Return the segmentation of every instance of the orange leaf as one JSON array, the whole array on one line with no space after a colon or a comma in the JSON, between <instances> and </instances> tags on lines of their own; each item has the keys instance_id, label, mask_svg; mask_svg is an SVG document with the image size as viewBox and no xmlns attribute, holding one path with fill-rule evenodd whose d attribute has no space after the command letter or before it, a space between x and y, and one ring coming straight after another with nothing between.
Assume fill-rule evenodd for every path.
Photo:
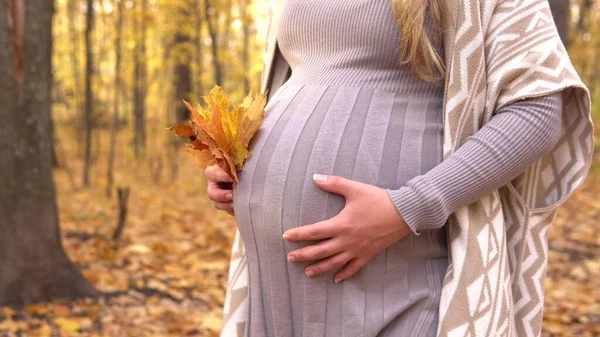
<instances>
[{"instance_id":1,"label":"orange leaf","mask_svg":"<svg viewBox=\"0 0 600 337\"><path fill-rule=\"evenodd\" d=\"M250 93L244 100L242 104L230 110L230 99L219 86L214 86L208 95L203 97L206 107L199 105L197 109L184 100L184 103L191 113L190 125L177 125L168 129L187 139L193 154L198 160L201 167L217 164L223 168L235 182L238 182L238 172L243 170L244 161L250 156L249 145L252 138L258 130L264 118L264 109L267 100L266 95Z\"/></svg>"}]
</instances>

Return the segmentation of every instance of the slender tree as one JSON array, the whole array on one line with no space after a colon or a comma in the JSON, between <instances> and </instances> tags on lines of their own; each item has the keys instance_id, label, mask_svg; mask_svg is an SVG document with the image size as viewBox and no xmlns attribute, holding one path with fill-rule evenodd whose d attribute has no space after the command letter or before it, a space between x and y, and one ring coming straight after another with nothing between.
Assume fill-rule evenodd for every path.
<instances>
[{"instance_id":1,"label":"slender tree","mask_svg":"<svg viewBox=\"0 0 600 337\"><path fill-rule=\"evenodd\" d=\"M196 22L195 30L196 44L196 85L195 90L197 97L204 95L204 90L203 75L204 69L203 40L203 36L202 31L204 19L203 15L201 15L202 11L202 6L201 0L195 0L195 11L196 15L194 15Z\"/></svg>"},{"instance_id":2,"label":"slender tree","mask_svg":"<svg viewBox=\"0 0 600 337\"><path fill-rule=\"evenodd\" d=\"M77 18L79 14L77 10L77 5L80 0L67 0L67 6L69 21L68 19L69 35L70 40L69 42L71 49L70 54L74 85L75 101L80 102L78 93L80 92L76 89L79 89L82 82L81 81L79 58L78 53L79 55L79 35L76 26Z\"/></svg>"},{"instance_id":3,"label":"slender tree","mask_svg":"<svg viewBox=\"0 0 600 337\"><path fill-rule=\"evenodd\" d=\"M241 16L243 24L243 46L242 61L244 72L244 94L247 94L250 90L250 49L252 25L250 14L249 12L250 0L243 0L241 7Z\"/></svg>"},{"instance_id":4,"label":"slender tree","mask_svg":"<svg viewBox=\"0 0 600 337\"><path fill-rule=\"evenodd\" d=\"M78 114L78 126L81 126L85 124L85 112L82 104L81 93L82 83L80 71L79 48L79 33L76 27L77 19L79 15L77 7L79 0L67 0L68 26L69 34L70 56L71 68L73 84L73 93L72 91L74 105ZM80 127L76 127L77 134L82 140L84 137L84 129ZM85 151L81 145L78 147L79 155L83 154ZM79 144L83 144L83 142L77 142Z\"/></svg>"},{"instance_id":5,"label":"slender tree","mask_svg":"<svg viewBox=\"0 0 600 337\"><path fill-rule=\"evenodd\" d=\"M222 68L220 59L219 54L219 43L217 27L216 22L216 9L212 4L211 0L205 0L205 8L204 12L207 25L208 32L211 39L211 47L213 63L214 77L215 84L222 85Z\"/></svg>"},{"instance_id":6,"label":"slender tree","mask_svg":"<svg viewBox=\"0 0 600 337\"><path fill-rule=\"evenodd\" d=\"M580 0L579 7L579 17L577 23L577 29L580 31L588 28L590 21L589 13L590 13L594 5L594 0Z\"/></svg>"},{"instance_id":7,"label":"slender tree","mask_svg":"<svg viewBox=\"0 0 600 337\"><path fill-rule=\"evenodd\" d=\"M51 60L47 54L51 47L53 2L48 0L10 0L0 2L0 18L0 27L8 27L0 31L0 173L0 248L0 305L24 305L57 297L96 296L96 291L82 276L66 255L61 244L58 214L52 172L52 145L50 135L50 110Z\"/></svg>"},{"instance_id":8,"label":"slender tree","mask_svg":"<svg viewBox=\"0 0 600 337\"><path fill-rule=\"evenodd\" d=\"M93 0L87 0L86 28L85 35L86 63L85 86L85 117L84 121L85 135L85 151L83 177L83 186L88 187L90 184L91 150L93 122L93 96L92 87L93 65L92 36L94 24L94 15Z\"/></svg>"},{"instance_id":9,"label":"slender tree","mask_svg":"<svg viewBox=\"0 0 600 337\"><path fill-rule=\"evenodd\" d=\"M114 180L114 164L116 148L116 140L119 127L119 108L120 100L121 78L120 74L121 72L121 44L123 25L124 0L119 0L118 3L116 12L117 20L115 44L115 52L116 56L115 65L114 89L113 108L113 119L111 129L108 164L107 171L107 183L105 192L107 196L110 196Z\"/></svg>"},{"instance_id":10,"label":"slender tree","mask_svg":"<svg viewBox=\"0 0 600 337\"><path fill-rule=\"evenodd\" d=\"M136 157L140 156L144 149L146 144L146 109L145 105L146 101L147 73L146 50L147 28L147 8L148 0L141 0L141 14L136 16L136 43L135 54L134 79L135 83L134 88L134 117L135 121L134 142L134 152Z\"/></svg>"},{"instance_id":11,"label":"slender tree","mask_svg":"<svg viewBox=\"0 0 600 337\"><path fill-rule=\"evenodd\" d=\"M223 32L218 39L218 43L219 43L218 47L223 51L227 51L229 45L232 22L233 18L232 11L233 5L231 0L225 0L225 6L221 13L224 17ZM215 19L219 18L215 14ZM218 30L217 33L218 35Z\"/></svg>"},{"instance_id":12,"label":"slender tree","mask_svg":"<svg viewBox=\"0 0 600 337\"><path fill-rule=\"evenodd\" d=\"M190 114L188 110L184 105L182 101L184 99L188 101L192 101L192 79L191 72L192 54L190 46L193 46L192 41L188 28L179 26L177 29L175 37L174 57L175 59L175 91L176 113L176 121L179 123L184 123L190 118ZM178 15L178 20L182 20L186 22L190 22L190 12L186 2L182 2L177 5Z\"/></svg>"},{"instance_id":13,"label":"slender tree","mask_svg":"<svg viewBox=\"0 0 600 337\"><path fill-rule=\"evenodd\" d=\"M177 123L185 123L190 117L190 112L184 105L182 101L184 99L191 102L192 85L191 76L191 70L189 62L178 62L175 67L175 75L176 81L175 85L176 89L175 91L176 109L176 117ZM176 43L179 45L190 42L189 37L182 34L176 34Z\"/></svg>"}]
</instances>

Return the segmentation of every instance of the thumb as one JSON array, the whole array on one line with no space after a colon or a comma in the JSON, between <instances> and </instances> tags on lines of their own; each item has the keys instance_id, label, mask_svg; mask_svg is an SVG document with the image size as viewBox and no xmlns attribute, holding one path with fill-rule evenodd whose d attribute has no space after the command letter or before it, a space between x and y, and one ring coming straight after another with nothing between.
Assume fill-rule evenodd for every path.
<instances>
[{"instance_id":1,"label":"thumb","mask_svg":"<svg viewBox=\"0 0 600 337\"><path fill-rule=\"evenodd\" d=\"M316 184L323 190L348 197L355 188L355 184L357 184L357 182L337 176L324 175L320 174L314 174L313 178Z\"/></svg>"}]
</instances>

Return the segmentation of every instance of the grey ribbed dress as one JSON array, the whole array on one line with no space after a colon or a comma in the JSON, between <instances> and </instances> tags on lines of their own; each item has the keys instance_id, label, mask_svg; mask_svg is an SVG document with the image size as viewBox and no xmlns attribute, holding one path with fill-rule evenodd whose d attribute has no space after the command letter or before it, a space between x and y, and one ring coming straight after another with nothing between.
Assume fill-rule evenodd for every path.
<instances>
[{"instance_id":1,"label":"grey ribbed dress","mask_svg":"<svg viewBox=\"0 0 600 337\"><path fill-rule=\"evenodd\" d=\"M246 328L248 337L397 336L435 336L440 293L447 262L446 234L443 226L452 207L468 201L492 186L481 183L483 190L455 194L452 189L438 190L428 200L419 186L429 189L431 182L422 177L443 161L441 113L444 88L416 78L397 64L400 36L389 0L286 0L283 8L278 36L280 50L292 69L292 76L273 96L266 108L266 119L251 144L252 155L247 162L234 191L234 209L239 230L246 249L250 279L250 315ZM309 279L303 272L310 263L289 263L286 258L289 252L315 242L291 243L282 240L282 233L291 228L314 223L333 217L344 208L344 197L323 191L311 180L314 173L337 175L388 189L390 196L413 230L420 234L407 236L378 255L355 276L339 284L333 282L334 271ZM550 149L558 134L560 120L555 112L534 127L549 137L531 151L533 157ZM408 181L420 176L426 183L407 186ZM497 185L509 178L506 174L492 181ZM512 169L517 170L528 162L518 160ZM547 106L561 105L557 95ZM451 191L453 196L445 199L444 191ZM400 210L410 204L410 209Z\"/></svg>"}]
</instances>

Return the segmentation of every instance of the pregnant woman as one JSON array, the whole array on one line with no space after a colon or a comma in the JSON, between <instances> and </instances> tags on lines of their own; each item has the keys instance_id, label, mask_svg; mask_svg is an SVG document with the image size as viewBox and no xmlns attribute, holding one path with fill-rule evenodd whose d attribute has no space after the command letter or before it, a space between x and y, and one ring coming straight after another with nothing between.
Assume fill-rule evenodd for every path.
<instances>
[{"instance_id":1,"label":"pregnant woman","mask_svg":"<svg viewBox=\"0 0 600 337\"><path fill-rule=\"evenodd\" d=\"M568 154L555 150L575 132L568 121L580 117L584 144L570 149L585 155L572 163L579 179L587 174L589 150L589 101L569 103L587 94L582 84L561 78L535 84L548 65L540 61L538 72L522 67L498 80L468 67L463 72L466 87L483 84L478 93L466 98L465 119L449 121L445 111L457 103L444 99L459 85L453 49L445 45L462 33L458 25L469 15L489 20L485 38L492 38L505 25L515 24L508 15L497 23L492 18L514 3L463 1L428 0L284 0L275 8L277 58L291 70L267 75L269 82L283 76L284 84L271 92L263 125L251 144L252 154L232 191L218 188L230 179L217 165L206 169L210 196L218 208L235 215L247 263L247 311L243 319L224 329L227 334L252 337L333 336L434 336L438 334L462 336L523 336L517 314L524 304L501 291L511 291L510 278L497 277L507 285L496 285L489 275L516 273L511 253L517 262L528 252L509 252L511 238L496 234L509 231L519 214L493 212L497 205L508 205L513 192L520 197L527 213L538 207L551 209L576 186L559 187L559 194L543 188L564 182L555 177L561 166L542 174L554 181L523 188L516 179L535 163L551 157L562 164ZM563 53L545 1L536 1L518 10L539 15L545 31L535 37L549 39L549 46ZM462 37L474 42L470 57L484 59L483 71L502 65L485 53L509 53L484 44L483 34ZM474 277L467 272L470 261L453 264L451 247L495 261L486 267L473 260ZM450 128L471 128L481 120L481 124L452 151L447 151L444 136L459 132ZM534 39L503 47L537 49ZM442 302L446 278L456 296ZM460 319L456 310L469 314L466 325L452 323ZM475 218L468 229L457 210ZM503 95L515 85L524 87L507 100ZM573 73L566 55L558 53L558 59L566 58L565 78ZM539 198L530 198L527 189L539 190ZM488 222L469 235L478 225L478 216ZM545 192L547 205L535 204ZM240 306L233 299L230 287L229 305ZM572 104L581 104L579 117ZM463 292L468 303L459 306ZM479 205L489 213L476 213ZM535 24L519 29L539 29ZM446 308L441 318L440 305Z\"/></svg>"}]
</instances>

